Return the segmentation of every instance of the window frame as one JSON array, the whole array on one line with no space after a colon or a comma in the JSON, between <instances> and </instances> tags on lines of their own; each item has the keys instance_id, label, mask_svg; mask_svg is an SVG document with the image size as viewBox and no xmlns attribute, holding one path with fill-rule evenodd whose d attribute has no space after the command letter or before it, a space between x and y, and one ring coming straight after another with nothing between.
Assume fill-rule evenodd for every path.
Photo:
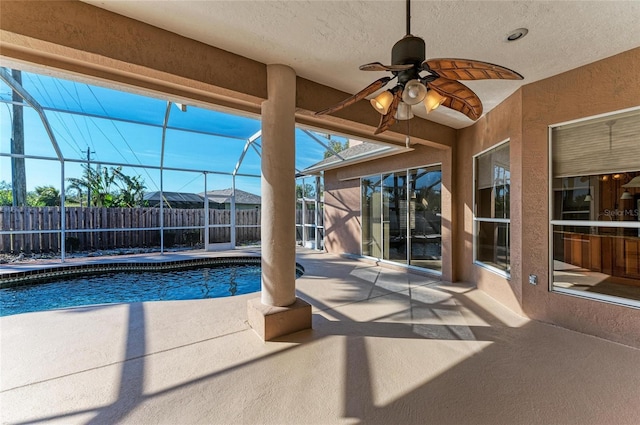
<instances>
[{"instance_id":1,"label":"window frame","mask_svg":"<svg viewBox=\"0 0 640 425\"><path fill-rule=\"evenodd\" d=\"M553 218L554 206L553 141L553 130L559 127L590 121L635 111L640 111L640 106L628 108L553 124L548 126L548 209L549 213L548 236L548 292L576 297L589 300L618 305L626 307L640 308L640 301L600 293L583 291L558 286L554 285L554 226L599 227L624 228L629 228L640 229L640 221L636 222L576 220L558 220Z\"/></svg>"},{"instance_id":2,"label":"window frame","mask_svg":"<svg viewBox=\"0 0 640 425\"><path fill-rule=\"evenodd\" d=\"M510 271L504 270L487 263L478 260L478 237L479 225L484 222L500 224L508 224L507 240L508 239L509 253L511 249L511 243L510 239L511 233L511 215L509 210L509 218L490 218L477 216L477 198L476 196L478 188L478 170L477 163L479 157L510 143L510 137L495 144L490 147L475 154L472 158L473 183L472 200L472 229L473 235L472 240L472 248L473 254L472 258L473 264L497 274L509 280L512 277ZM509 171L511 164L511 159L509 154ZM511 257L509 254L509 267Z\"/></svg>"},{"instance_id":3,"label":"window frame","mask_svg":"<svg viewBox=\"0 0 640 425\"><path fill-rule=\"evenodd\" d=\"M424 165L419 165L414 167L385 170L379 172L371 173L358 177L359 183L359 199L360 211L359 216L361 225L360 228L360 239L359 243L360 249L359 255L363 258L374 260L379 262L422 272L433 274L438 276L442 276L442 271L418 266L412 265L408 253L407 263L402 263L383 259L384 255L382 252L380 258L363 254L363 232L362 228L363 218L363 207L362 184L363 179L373 176L379 177L382 191L383 179L385 175L396 173L406 173L406 183L407 187L406 194L408 204L410 195L409 187L411 183L410 174L412 170L431 168L437 168L442 174L443 168L443 162L437 162ZM384 222L384 214L380 217ZM381 224L381 234L384 233ZM409 230L407 230L407 237L409 237ZM407 208L407 216L409 213L409 208ZM409 215L406 220L410 220ZM442 261L442 253L441 258Z\"/></svg>"}]
</instances>

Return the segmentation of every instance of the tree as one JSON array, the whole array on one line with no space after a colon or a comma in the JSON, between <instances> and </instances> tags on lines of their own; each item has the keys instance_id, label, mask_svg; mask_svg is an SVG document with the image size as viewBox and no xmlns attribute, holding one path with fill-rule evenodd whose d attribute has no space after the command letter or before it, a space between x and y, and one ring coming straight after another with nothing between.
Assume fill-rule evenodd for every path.
<instances>
[{"instance_id":1,"label":"tree","mask_svg":"<svg viewBox=\"0 0 640 425\"><path fill-rule=\"evenodd\" d=\"M347 140L343 143L337 140L333 140L329 137L328 147L331 148L324 151L324 159L328 158L333 155L333 152L339 152L344 150L348 148L349 146L349 141Z\"/></svg>"},{"instance_id":2,"label":"tree","mask_svg":"<svg viewBox=\"0 0 640 425\"><path fill-rule=\"evenodd\" d=\"M7 182L4 180L0 182L0 206L12 206L13 202L12 184Z\"/></svg>"},{"instance_id":3,"label":"tree","mask_svg":"<svg viewBox=\"0 0 640 425\"><path fill-rule=\"evenodd\" d=\"M315 195L315 189L314 185L307 183L305 184L296 184L296 199L305 198L313 198Z\"/></svg>"},{"instance_id":4,"label":"tree","mask_svg":"<svg viewBox=\"0 0 640 425\"><path fill-rule=\"evenodd\" d=\"M92 203L94 206L105 207L111 207L113 203L113 198L111 186L115 178L108 168L99 168L95 170L84 163L83 168L84 170L82 178L77 178L71 177L66 180L71 183L71 187L77 188L81 187L85 187L87 191L91 193Z\"/></svg>"},{"instance_id":5,"label":"tree","mask_svg":"<svg viewBox=\"0 0 640 425\"><path fill-rule=\"evenodd\" d=\"M72 204L79 204L81 208L83 205L83 201L86 201L86 198L83 198L83 194L84 192L85 186L76 185L72 183L68 185L65 194L65 205Z\"/></svg>"},{"instance_id":6,"label":"tree","mask_svg":"<svg viewBox=\"0 0 640 425\"><path fill-rule=\"evenodd\" d=\"M144 190L146 187L143 180L140 175L131 177L126 175L121 171L121 167L112 170L116 177L116 184L120 190L117 201L118 206L123 207L132 207L141 205L143 202Z\"/></svg>"},{"instance_id":7,"label":"tree","mask_svg":"<svg viewBox=\"0 0 640 425\"><path fill-rule=\"evenodd\" d=\"M68 178L67 181L71 184L67 187L81 191L83 187L84 189L91 194L91 202L94 206L105 207L133 207L141 204L145 187L144 180L139 176L128 176L122 172L122 167L102 167L95 170L89 166L85 164L82 178Z\"/></svg>"},{"instance_id":8,"label":"tree","mask_svg":"<svg viewBox=\"0 0 640 425\"><path fill-rule=\"evenodd\" d=\"M35 193L34 206L60 206L60 191L52 186L39 186L35 188Z\"/></svg>"}]
</instances>

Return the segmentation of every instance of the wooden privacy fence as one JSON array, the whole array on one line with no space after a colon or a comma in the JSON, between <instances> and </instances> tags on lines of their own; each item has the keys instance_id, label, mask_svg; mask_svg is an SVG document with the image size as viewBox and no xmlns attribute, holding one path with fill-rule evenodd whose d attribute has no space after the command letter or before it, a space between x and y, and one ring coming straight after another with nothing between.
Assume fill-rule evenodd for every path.
<instances>
[{"instance_id":1,"label":"wooden privacy fence","mask_svg":"<svg viewBox=\"0 0 640 425\"><path fill-rule=\"evenodd\" d=\"M204 240L204 209L164 209L162 219L159 208L110 208L88 207L66 207L65 211L66 233L65 231L66 251L86 251L102 249L160 247L160 226L162 221L164 228L164 246L202 244ZM0 234L0 252L56 252L60 251L61 207L0 207L0 216L1 230L27 232L22 234ZM236 210L236 244L254 243L260 241L260 211L256 209ZM209 209L209 226L226 225L226 227L213 227L209 229L210 243L222 243L231 241L231 210Z\"/></svg>"}]
</instances>

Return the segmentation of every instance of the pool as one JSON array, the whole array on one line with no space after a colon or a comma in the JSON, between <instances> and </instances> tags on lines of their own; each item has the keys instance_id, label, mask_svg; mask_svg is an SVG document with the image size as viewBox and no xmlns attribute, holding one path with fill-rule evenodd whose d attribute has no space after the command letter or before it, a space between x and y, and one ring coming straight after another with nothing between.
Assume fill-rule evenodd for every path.
<instances>
[{"instance_id":1,"label":"pool","mask_svg":"<svg viewBox=\"0 0 640 425\"><path fill-rule=\"evenodd\" d=\"M109 271L80 269L71 269L75 276L51 280L55 272L48 271L39 274L49 280L39 283L31 283L39 277L35 274L30 281L25 279L20 283L0 289L0 316L5 316L38 311L99 304L124 303L167 300L189 300L226 297L260 291L261 281L261 268L258 258L253 263L235 264L195 265L191 264L187 267L182 267L178 264L174 265L174 269L158 271L138 271L130 264L125 265L128 271L117 271L117 267L109 266ZM297 276L302 275L301 268L297 266ZM59 269L58 274L63 273L63 269Z\"/></svg>"}]
</instances>

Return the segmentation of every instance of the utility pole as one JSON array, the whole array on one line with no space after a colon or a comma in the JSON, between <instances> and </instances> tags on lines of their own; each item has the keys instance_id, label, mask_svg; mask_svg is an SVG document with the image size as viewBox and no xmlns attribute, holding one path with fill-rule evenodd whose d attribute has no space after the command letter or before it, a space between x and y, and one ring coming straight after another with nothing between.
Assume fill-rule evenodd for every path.
<instances>
[{"instance_id":1,"label":"utility pole","mask_svg":"<svg viewBox=\"0 0 640 425\"><path fill-rule=\"evenodd\" d=\"M13 110L11 146L11 153L15 155L24 155L24 127L23 108L22 104L23 100L16 91L12 91L12 99L14 102L12 106ZM11 157L12 168L12 180L13 206L26 206L26 180L25 161L24 157ZM12 76L21 86L22 82L20 70L12 70Z\"/></svg>"},{"instance_id":2,"label":"utility pole","mask_svg":"<svg viewBox=\"0 0 640 425\"><path fill-rule=\"evenodd\" d=\"M87 207L91 207L91 190L90 183L91 182L87 181ZM89 147L87 147L87 167L89 171L91 168L91 153L96 153L91 151Z\"/></svg>"}]
</instances>

